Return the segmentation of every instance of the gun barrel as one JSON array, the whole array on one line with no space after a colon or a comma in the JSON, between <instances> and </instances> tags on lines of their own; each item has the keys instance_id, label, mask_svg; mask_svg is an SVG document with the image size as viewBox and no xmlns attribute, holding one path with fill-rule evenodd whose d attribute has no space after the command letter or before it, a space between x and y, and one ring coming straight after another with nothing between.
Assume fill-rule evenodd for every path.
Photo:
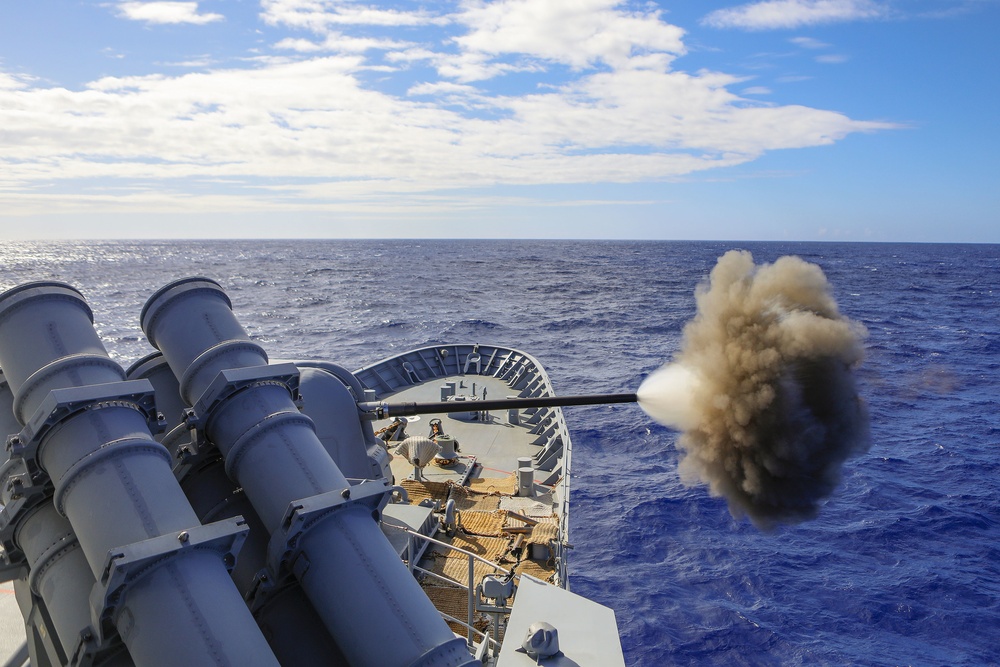
<instances>
[{"instance_id":1,"label":"gun barrel","mask_svg":"<svg viewBox=\"0 0 1000 667\"><path fill-rule=\"evenodd\" d=\"M440 413L467 411L482 411L505 410L513 408L520 409L585 405L600 405L638 402L636 393L619 393L617 394L600 394L557 396L545 396L525 398L512 398L493 400L451 401L421 403L411 402L392 403L382 402L363 402L358 404L360 410L372 419Z\"/></svg>"}]
</instances>

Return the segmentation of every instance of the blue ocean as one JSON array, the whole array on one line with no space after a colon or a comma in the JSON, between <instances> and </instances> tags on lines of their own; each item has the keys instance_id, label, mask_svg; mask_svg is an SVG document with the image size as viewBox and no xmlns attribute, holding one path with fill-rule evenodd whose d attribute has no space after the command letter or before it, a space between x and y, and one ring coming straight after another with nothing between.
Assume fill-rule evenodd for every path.
<instances>
[{"instance_id":1,"label":"blue ocean","mask_svg":"<svg viewBox=\"0 0 1000 667\"><path fill-rule=\"evenodd\" d=\"M871 416L872 447L844 464L841 483L813 520L764 532L733 516L704 486L685 486L678 475L677 434L651 421L634 405L565 408L574 441L570 589L615 608L628 666L701 665L1000 665L1000 245L557 241L327 240L322 241L174 241L12 242L0 244L0 289L35 280L63 280L81 289L93 308L98 329L111 355L125 366L152 351L139 327L139 310L154 291L173 279L194 275L212 277L227 289L239 319L273 357L320 357L354 369L404 349L448 341L499 343L525 349L545 365L558 394L635 391L641 380L678 352L684 325L695 313L694 291L726 250L748 249L759 264L792 254L823 268L843 315L865 324L867 355L856 376Z\"/></svg>"}]
</instances>

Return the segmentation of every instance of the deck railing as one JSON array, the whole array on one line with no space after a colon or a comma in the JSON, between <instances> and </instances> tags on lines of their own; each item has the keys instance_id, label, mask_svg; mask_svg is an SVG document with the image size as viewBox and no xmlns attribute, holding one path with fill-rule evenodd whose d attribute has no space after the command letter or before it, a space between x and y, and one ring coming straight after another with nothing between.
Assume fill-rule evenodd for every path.
<instances>
[{"instance_id":1,"label":"deck railing","mask_svg":"<svg viewBox=\"0 0 1000 667\"><path fill-rule=\"evenodd\" d=\"M468 560L468 582L465 587L468 593L468 608L466 621L459 620L439 610L445 620L454 622L466 628L467 632L467 642L470 647L476 646L473 636L478 634L494 651L499 649L499 642L485 633L476 629L473 625L475 609L476 584L475 579L475 562L478 561L487 565L505 576L511 576L512 572L496 563L461 548L422 534L404 526L383 524L383 526L406 533L408 540L407 550L408 564L411 573L419 572L423 575L431 577L453 587L459 588L463 587L460 583L417 565L412 555L416 553L416 540L423 540L427 542L464 555ZM519 579L518 575L514 574L515 579Z\"/></svg>"}]
</instances>

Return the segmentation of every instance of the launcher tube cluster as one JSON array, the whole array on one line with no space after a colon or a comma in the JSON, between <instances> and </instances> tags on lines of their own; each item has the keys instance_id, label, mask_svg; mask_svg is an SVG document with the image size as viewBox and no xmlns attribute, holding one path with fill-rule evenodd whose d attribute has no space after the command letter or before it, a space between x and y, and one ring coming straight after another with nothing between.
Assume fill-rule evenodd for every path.
<instances>
[{"instance_id":1,"label":"launcher tube cluster","mask_svg":"<svg viewBox=\"0 0 1000 667\"><path fill-rule=\"evenodd\" d=\"M53 619L73 615L53 622L60 631L61 648L69 657L113 648L110 635L116 634L136 664L154 666L235 664L269 666L278 664L226 570L243 527L231 523L209 528L201 525L174 477L166 449L152 439L147 413L136 396L147 389L125 381L124 371L107 354L93 326L93 314L78 291L58 283L35 283L13 289L0 296L0 364L13 398L13 415L25 428L10 444L11 464L24 466L20 484L8 484L23 489L4 499L5 527L13 530L7 553L24 551L31 593L41 597ZM45 575L67 559L35 547L50 538L62 543L73 560L50 579ZM77 544L88 565L92 580L75 565ZM90 607L90 625L81 625L81 609ZM73 590L52 590L66 584ZM50 480L53 494L45 492Z\"/></svg>"},{"instance_id":2,"label":"launcher tube cluster","mask_svg":"<svg viewBox=\"0 0 1000 667\"><path fill-rule=\"evenodd\" d=\"M268 555L274 570L291 569L351 665L463 665L472 663L464 642L455 637L371 518L385 500L386 484L372 483L376 490L353 489L317 437L310 420L298 412L287 385L276 379L263 349L251 340L234 316L228 297L214 281L194 278L172 283L153 296L142 311L142 324L148 338L162 353L180 381L180 394L204 416L206 433L225 458L227 473L241 485L271 537Z\"/></svg>"},{"instance_id":3,"label":"launcher tube cluster","mask_svg":"<svg viewBox=\"0 0 1000 667\"><path fill-rule=\"evenodd\" d=\"M130 379L108 355L93 327L93 314L78 291L62 283L29 283L0 295L0 363L6 382L0 386L0 422L14 435L8 440L9 458L0 470L3 491L0 527L7 576L14 579L28 628L35 628L31 647L33 664L114 665L338 665L469 667L474 663L463 640L455 637L382 534L376 520L389 495L388 483L380 478L352 485L319 440L311 420L295 404L298 370L290 364L269 365L265 351L251 340L233 314L228 297L214 281L192 277L168 285L152 296L141 313L142 327L176 378L176 395L159 403L185 406L185 421L157 442L152 433L163 425L149 378Z\"/></svg>"}]
</instances>

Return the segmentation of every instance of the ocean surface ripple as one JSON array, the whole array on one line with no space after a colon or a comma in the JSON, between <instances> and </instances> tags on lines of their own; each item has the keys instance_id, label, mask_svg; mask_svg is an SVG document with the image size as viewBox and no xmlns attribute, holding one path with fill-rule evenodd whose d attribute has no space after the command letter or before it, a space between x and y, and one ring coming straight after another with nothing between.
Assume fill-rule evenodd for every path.
<instances>
[{"instance_id":1,"label":"ocean surface ripple","mask_svg":"<svg viewBox=\"0 0 1000 667\"><path fill-rule=\"evenodd\" d=\"M615 608L628 665L996 665L1000 622L1000 246L802 243L508 241L348 241L7 242L0 245L0 289L33 280L61 280L80 288L95 311L97 327L111 355L125 366L151 351L139 327L139 311L149 295L172 279L201 274L224 284L245 327L276 358L321 357L353 369L409 348L448 341L495 342L522 348L544 363L559 394L634 391L642 379L678 352L683 324L695 313L694 290L726 250L747 249L762 263L791 253L822 267L843 313L867 326L866 359L857 376L872 417L872 447L844 465L842 482L812 521L766 533L731 517L724 501L679 481L674 433L651 422L633 405L565 409L575 443L572 516L571 589Z\"/></svg>"}]
</instances>

